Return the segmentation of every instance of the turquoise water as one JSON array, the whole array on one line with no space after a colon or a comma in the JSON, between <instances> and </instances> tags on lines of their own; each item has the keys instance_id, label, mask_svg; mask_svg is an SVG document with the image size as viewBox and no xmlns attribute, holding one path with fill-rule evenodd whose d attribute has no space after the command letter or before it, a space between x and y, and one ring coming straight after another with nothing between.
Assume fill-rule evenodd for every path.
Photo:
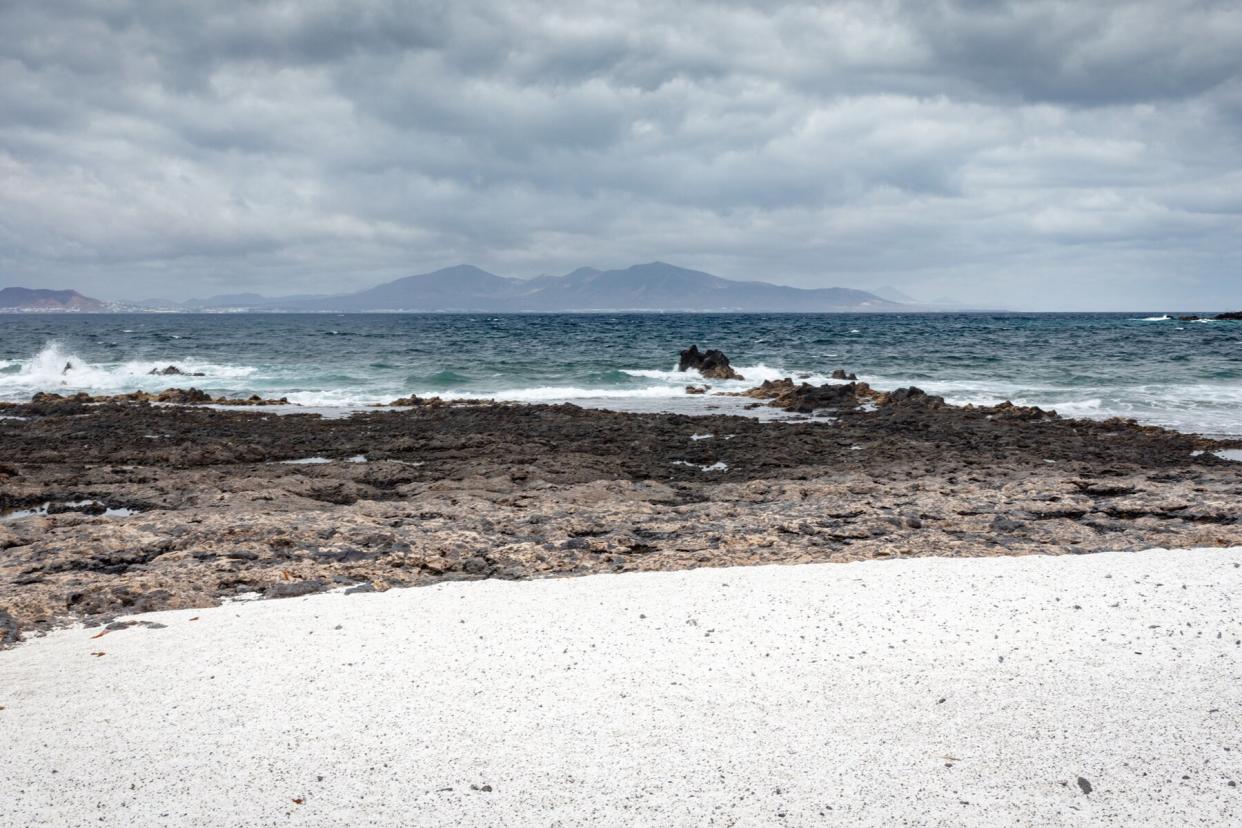
<instances>
[{"instance_id":1,"label":"turquoise water","mask_svg":"<svg viewBox=\"0 0 1242 828\"><path fill-rule=\"evenodd\" d=\"M1242 435L1242 322L1183 323L1154 314L708 315L665 314L558 315L251 314L37 315L0 315L0 399L26 399L37 390L109 393L192 384L216 394L282 396L307 406L355 406L387 401L410 394L530 401L562 401L632 410L735 410L736 398L686 396L683 386L696 378L674 372L678 351L692 343L725 350L747 381L715 384L713 390L741 390L762 380L803 373L816 383L841 367L880 387L914 384L955 401L989 404L1006 400L1055 408L1065 415L1100 417L1119 415L1190 431ZM170 364L207 374L198 378L151 377L148 370Z\"/></svg>"}]
</instances>

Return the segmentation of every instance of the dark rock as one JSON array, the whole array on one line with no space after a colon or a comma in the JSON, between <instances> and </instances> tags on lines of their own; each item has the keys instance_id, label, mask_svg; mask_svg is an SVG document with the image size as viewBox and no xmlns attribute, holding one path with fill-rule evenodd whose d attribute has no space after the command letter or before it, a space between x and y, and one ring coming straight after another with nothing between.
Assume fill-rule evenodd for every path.
<instances>
[{"instance_id":1,"label":"dark rock","mask_svg":"<svg viewBox=\"0 0 1242 828\"><path fill-rule=\"evenodd\" d=\"M377 591L373 584L368 582L366 583L362 583L344 590L344 594L349 595L354 594L375 593Z\"/></svg>"},{"instance_id":2,"label":"dark rock","mask_svg":"<svg viewBox=\"0 0 1242 828\"><path fill-rule=\"evenodd\" d=\"M848 373L842 369L836 369L831 373L831 378L835 380L846 380L853 381L857 380L857 376L853 372Z\"/></svg>"},{"instance_id":3,"label":"dark rock","mask_svg":"<svg viewBox=\"0 0 1242 828\"><path fill-rule=\"evenodd\" d=\"M944 406L944 401L942 397L930 395L919 388L912 386L896 389L881 396L879 402L883 405L906 405L910 404L932 406Z\"/></svg>"},{"instance_id":4,"label":"dark rock","mask_svg":"<svg viewBox=\"0 0 1242 828\"><path fill-rule=\"evenodd\" d=\"M187 372L180 369L174 365L170 365L163 369L159 369L153 368L149 373L150 375L165 376L179 375L182 376L206 376L201 372Z\"/></svg>"},{"instance_id":5,"label":"dark rock","mask_svg":"<svg viewBox=\"0 0 1242 828\"><path fill-rule=\"evenodd\" d=\"M89 395L79 394L69 397L65 397L59 394L42 392L38 392L32 396L30 403L22 408L21 414L30 417L61 416L69 416L81 414L87 411L86 404L90 399Z\"/></svg>"},{"instance_id":6,"label":"dark rock","mask_svg":"<svg viewBox=\"0 0 1242 828\"><path fill-rule=\"evenodd\" d=\"M343 563L355 563L372 560L378 556L374 553L368 553L355 548L347 548L332 550L323 550L316 552L313 556L316 560Z\"/></svg>"},{"instance_id":7,"label":"dark rock","mask_svg":"<svg viewBox=\"0 0 1242 828\"><path fill-rule=\"evenodd\" d=\"M159 393L155 400L160 402L186 404L212 402L212 396L196 388L183 389L177 388L169 388Z\"/></svg>"},{"instance_id":8,"label":"dark rock","mask_svg":"<svg viewBox=\"0 0 1242 828\"><path fill-rule=\"evenodd\" d=\"M696 344L687 349L680 352L678 371L698 370L702 376L712 379L729 379L740 380L744 378L731 367L728 357L721 351L712 349L700 353Z\"/></svg>"},{"instance_id":9,"label":"dark rock","mask_svg":"<svg viewBox=\"0 0 1242 828\"><path fill-rule=\"evenodd\" d=\"M131 606L134 613L150 612L173 608L176 602L175 597L171 591L166 589L155 589L140 594L132 602Z\"/></svg>"},{"instance_id":10,"label":"dark rock","mask_svg":"<svg viewBox=\"0 0 1242 828\"><path fill-rule=\"evenodd\" d=\"M990 531L997 533L1011 533L1023 527L1022 522L1009 518L997 515L990 524Z\"/></svg>"},{"instance_id":11,"label":"dark rock","mask_svg":"<svg viewBox=\"0 0 1242 828\"><path fill-rule=\"evenodd\" d=\"M708 389L708 386L697 386L689 385L685 387L685 393L695 395L705 394Z\"/></svg>"},{"instance_id":12,"label":"dark rock","mask_svg":"<svg viewBox=\"0 0 1242 828\"><path fill-rule=\"evenodd\" d=\"M859 404L860 400L875 396L873 391L866 383L830 384L815 386L805 383L795 384L789 377L781 380L770 380L755 388L749 390L743 395L764 399L772 399L771 406L806 414L822 409L852 408Z\"/></svg>"},{"instance_id":13,"label":"dark rock","mask_svg":"<svg viewBox=\"0 0 1242 828\"><path fill-rule=\"evenodd\" d=\"M389 403L390 406L419 407L423 407L438 408L447 406L447 403L439 397L422 398L415 396L410 396L397 399Z\"/></svg>"},{"instance_id":14,"label":"dark rock","mask_svg":"<svg viewBox=\"0 0 1242 828\"><path fill-rule=\"evenodd\" d=\"M481 574L487 571L489 567L487 562L482 556L474 556L465 560L461 567L464 572L472 574Z\"/></svg>"},{"instance_id":15,"label":"dark rock","mask_svg":"<svg viewBox=\"0 0 1242 828\"><path fill-rule=\"evenodd\" d=\"M1088 780L1080 776L1076 780L1079 787L1084 794L1089 794L1093 791L1093 786Z\"/></svg>"},{"instance_id":16,"label":"dark rock","mask_svg":"<svg viewBox=\"0 0 1242 828\"><path fill-rule=\"evenodd\" d=\"M297 597L322 591L328 587L327 582L319 578L306 580L281 582L269 586L264 593L264 598L282 598Z\"/></svg>"},{"instance_id":17,"label":"dark rock","mask_svg":"<svg viewBox=\"0 0 1242 828\"><path fill-rule=\"evenodd\" d=\"M1029 420L1040 420L1056 418L1057 414L1055 410L1045 410L1037 406L1022 406L1016 405L1009 401L1005 401L997 405L986 409L994 418L1005 418Z\"/></svg>"},{"instance_id":18,"label":"dark rock","mask_svg":"<svg viewBox=\"0 0 1242 828\"><path fill-rule=\"evenodd\" d=\"M16 620L10 613L3 609L0 609L0 648L16 644L20 639L20 634L18 625Z\"/></svg>"},{"instance_id":19,"label":"dark rock","mask_svg":"<svg viewBox=\"0 0 1242 828\"><path fill-rule=\"evenodd\" d=\"M1183 315L1177 317L1177 321L1199 321L1202 317L1195 315Z\"/></svg>"},{"instance_id":20,"label":"dark rock","mask_svg":"<svg viewBox=\"0 0 1242 828\"><path fill-rule=\"evenodd\" d=\"M1220 320L1242 321L1242 311L1235 311L1233 312L1227 312L1216 315L1213 319Z\"/></svg>"},{"instance_id":21,"label":"dark rock","mask_svg":"<svg viewBox=\"0 0 1242 828\"><path fill-rule=\"evenodd\" d=\"M105 505L96 501L91 501L77 505L73 505L62 503L52 503L47 506L47 514L79 513L89 515L101 515L105 513L107 509Z\"/></svg>"}]
</instances>

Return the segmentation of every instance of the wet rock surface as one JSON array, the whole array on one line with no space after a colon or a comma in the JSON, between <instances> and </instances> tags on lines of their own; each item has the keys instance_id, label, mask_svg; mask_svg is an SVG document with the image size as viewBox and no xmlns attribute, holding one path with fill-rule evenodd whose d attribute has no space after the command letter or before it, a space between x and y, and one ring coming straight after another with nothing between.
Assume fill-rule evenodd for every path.
<instances>
[{"instance_id":1,"label":"wet rock surface","mask_svg":"<svg viewBox=\"0 0 1242 828\"><path fill-rule=\"evenodd\" d=\"M696 370L704 377L709 379L740 380L745 379L731 367L729 359L721 350L711 349L701 353L696 345L691 345L688 349L681 351L678 366L678 371Z\"/></svg>"},{"instance_id":2,"label":"wet rock surface","mask_svg":"<svg viewBox=\"0 0 1242 828\"><path fill-rule=\"evenodd\" d=\"M243 399L222 397L214 397L199 389L192 387L187 389L177 388L168 388L158 392L137 391L124 394L95 396L82 392L70 395L45 392L35 393L29 403L0 402L0 410L22 417L36 417L52 415L66 415L83 413L87 406L108 403L167 403L179 405L213 404L217 405L248 406L290 405L288 398L268 399L255 395Z\"/></svg>"},{"instance_id":3,"label":"wet rock surface","mask_svg":"<svg viewBox=\"0 0 1242 828\"><path fill-rule=\"evenodd\" d=\"M189 372L181 369L174 365L170 365L162 369L154 368L148 372L149 375L162 376L172 376L176 375L183 376L195 376L199 377L206 376L204 372Z\"/></svg>"},{"instance_id":4,"label":"wet rock surface","mask_svg":"<svg viewBox=\"0 0 1242 828\"><path fill-rule=\"evenodd\" d=\"M137 611L208 606L244 592L282 598L350 585L382 589L451 579L520 578L623 571L937 555L1060 554L1166 546L1242 545L1242 466L1209 453L1225 444L1123 421L1087 422L1019 406L955 407L922 393L859 391L860 383L806 389L790 381L774 393L824 402L825 388L853 389L833 403L832 422L762 422L744 417L632 414L547 405L415 403L407 410L376 410L341 419L123 401L31 403L17 408L47 407L26 421L0 419L0 638L74 619L101 621ZM48 504L78 504L63 510L23 514Z\"/></svg>"}]
</instances>

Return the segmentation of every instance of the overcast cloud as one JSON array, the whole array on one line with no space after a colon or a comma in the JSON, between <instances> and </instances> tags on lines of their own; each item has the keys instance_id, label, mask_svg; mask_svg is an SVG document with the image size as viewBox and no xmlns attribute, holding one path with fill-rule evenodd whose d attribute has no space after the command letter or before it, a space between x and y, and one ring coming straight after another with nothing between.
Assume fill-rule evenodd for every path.
<instances>
[{"instance_id":1,"label":"overcast cloud","mask_svg":"<svg viewBox=\"0 0 1242 828\"><path fill-rule=\"evenodd\" d=\"M118 0L0 0L0 286L73 287L101 297L191 296L251 289L270 294L343 291L461 261L520 276L661 259L735 278L755 278L804 286L897 287L927 301L947 295L982 304L1040 308L1213 309L1242 304L1242 3L1229 2L715 2L279 2L156 3Z\"/></svg>"}]
</instances>

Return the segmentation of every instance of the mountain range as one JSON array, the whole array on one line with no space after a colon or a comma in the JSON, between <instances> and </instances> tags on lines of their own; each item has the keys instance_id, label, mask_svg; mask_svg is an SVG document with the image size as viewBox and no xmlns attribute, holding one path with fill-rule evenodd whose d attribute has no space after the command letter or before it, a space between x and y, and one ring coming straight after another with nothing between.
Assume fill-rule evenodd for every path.
<instances>
[{"instance_id":1,"label":"mountain range","mask_svg":"<svg viewBox=\"0 0 1242 828\"><path fill-rule=\"evenodd\" d=\"M187 301L183 306L204 309L256 309L302 311L519 311L532 312L621 311L895 311L907 308L865 291L843 288L803 289L755 281L735 281L658 261L615 270L580 268L563 276L543 276L527 279L505 277L465 264L399 279L361 291L333 296L262 297L246 294Z\"/></svg>"},{"instance_id":2,"label":"mountain range","mask_svg":"<svg viewBox=\"0 0 1242 828\"><path fill-rule=\"evenodd\" d=\"M696 312L875 312L916 310L914 306L893 302L866 291L844 288L798 288L757 281L735 281L661 262L652 262L611 271L583 267L563 276L542 276L530 279L503 277L467 264L398 279L365 290L337 295L266 297L253 293L230 294L176 303L158 299L108 304L73 292L10 288L0 291L0 308L35 310L157 310L355 312L369 311L496 312L683 311Z\"/></svg>"}]
</instances>

